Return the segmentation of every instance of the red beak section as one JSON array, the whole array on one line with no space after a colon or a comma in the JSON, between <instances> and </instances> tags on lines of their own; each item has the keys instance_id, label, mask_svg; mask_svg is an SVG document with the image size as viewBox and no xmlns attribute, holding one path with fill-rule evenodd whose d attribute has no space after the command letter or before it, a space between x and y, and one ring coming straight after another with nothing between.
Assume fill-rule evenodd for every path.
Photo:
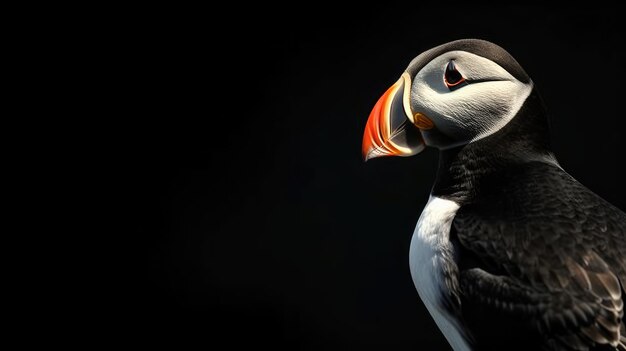
<instances>
[{"instance_id":1,"label":"red beak section","mask_svg":"<svg viewBox=\"0 0 626 351\"><path fill-rule=\"evenodd\" d=\"M386 91L378 101L371 112L367 122L363 139L362 150L363 157L365 161L373 158L385 156L411 156L421 152L425 147L418 129L411 122L412 115L409 103L411 83L410 77L406 72L393 86Z\"/></svg>"}]
</instances>

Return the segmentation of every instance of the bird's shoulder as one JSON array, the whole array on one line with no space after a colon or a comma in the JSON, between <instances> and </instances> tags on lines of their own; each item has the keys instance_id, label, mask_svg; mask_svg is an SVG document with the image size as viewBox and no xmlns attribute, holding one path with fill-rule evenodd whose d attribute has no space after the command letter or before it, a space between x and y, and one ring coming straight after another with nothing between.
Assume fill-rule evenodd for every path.
<instances>
[{"instance_id":1,"label":"bird's shoulder","mask_svg":"<svg viewBox=\"0 0 626 351\"><path fill-rule=\"evenodd\" d=\"M540 262L547 263L570 256L578 256L590 250L595 251L613 267L622 278L626 278L626 214L591 191L557 165L544 162L529 162L506 170L487 179L473 199L459 208L453 221L453 228L461 243L479 255L492 258L501 262L512 261L529 266L535 266Z\"/></svg>"},{"instance_id":2,"label":"bird's shoulder","mask_svg":"<svg viewBox=\"0 0 626 351\"><path fill-rule=\"evenodd\" d=\"M496 314L523 317L535 331L556 331L554 342L571 346L612 344L621 338L618 329L622 328L623 304L619 279L626 283L626 215L582 185L557 165L543 162L530 162L509 169L486 180L477 196L459 208L453 221L451 236L457 250L461 283L465 299L492 309Z\"/></svg>"}]
</instances>

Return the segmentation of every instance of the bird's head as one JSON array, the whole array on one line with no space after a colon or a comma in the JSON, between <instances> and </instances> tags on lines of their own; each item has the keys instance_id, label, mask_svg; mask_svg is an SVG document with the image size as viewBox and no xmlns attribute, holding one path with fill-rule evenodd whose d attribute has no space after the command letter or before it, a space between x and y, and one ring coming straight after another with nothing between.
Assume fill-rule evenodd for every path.
<instances>
[{"instance_id":1,"label":"bird's head","mask_svg":"<svg viewBox=\"0 0 626 351\"><path fill-rule=\"evenodd\" d=\"M365 160L383 156L411 156L420 152L427 146L446 149L470 143L495 133L513 119L532 90L533 84L529 77L513 57L500 47L484 40L466 39L444 44L422 53L413 60L397 82L383 94L374 107L369 117L363 139L363 156Z\"/></svg>"}]
</instances>

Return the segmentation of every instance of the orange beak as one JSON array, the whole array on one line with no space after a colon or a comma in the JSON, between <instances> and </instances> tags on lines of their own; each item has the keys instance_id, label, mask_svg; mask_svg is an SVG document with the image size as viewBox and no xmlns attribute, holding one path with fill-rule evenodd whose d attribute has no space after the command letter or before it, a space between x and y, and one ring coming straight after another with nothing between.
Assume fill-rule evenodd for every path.
<instances>
[{"instance_id":1,"label":"orange beak","mask_svg":"<svg viewBox=\"0 0 626 351\"><path fill-rule=\"evenodd\" d=\"M422 151L425 147L424 143L418 128L413 125L412 121L413 117L409 104L411 84L411 79L408 73L404 73L400 79L382 95L371 112L365 128L362 147L362 153L365 161L373 158L385 156L412 156Z\"/></svg>"}]
</instances>

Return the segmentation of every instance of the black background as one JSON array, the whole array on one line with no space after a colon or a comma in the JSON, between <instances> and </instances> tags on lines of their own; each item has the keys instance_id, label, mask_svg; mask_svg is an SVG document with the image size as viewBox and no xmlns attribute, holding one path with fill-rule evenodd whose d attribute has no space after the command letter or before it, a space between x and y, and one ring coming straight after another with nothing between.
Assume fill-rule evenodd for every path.
<instances>
[{"instance_id":1,"label":"black background","mask_svg":"<svg viewBox=\"0 0 626 351\"><path fill-rule=\"evenodd\" d=\"M626 191L620 171L623 160L623 99L624 73L617 12L603 8L549 9L520 7L420 6L394 6L383 3L344 10L316 7L304 3L292 8L243 5L226 13L185 11L152 19L129 34L128 55L128 69L135 74L121 88L142 93L127 98L140 102L131 113L139 117L127 129L128 147L118 172L126 193L121 203L133 221L121 244L131 258L116 286L117 333L154 346L192 344L204 349L222 341L231 346L246 345L291 350L349 349L444 350L449 348L417 296L408 268L408 247L416 221L426 201L435 176L437 152L429 149L415 158L385 158L362 163L360 151L363 129L371 108L385 89L395 82L413 57L431 47L456 39L473 37L490 40L504 47L522 64L542 93L551 116L554 151L563 167L583 184L625 211Z\"/></svg>"}]
</instances>

